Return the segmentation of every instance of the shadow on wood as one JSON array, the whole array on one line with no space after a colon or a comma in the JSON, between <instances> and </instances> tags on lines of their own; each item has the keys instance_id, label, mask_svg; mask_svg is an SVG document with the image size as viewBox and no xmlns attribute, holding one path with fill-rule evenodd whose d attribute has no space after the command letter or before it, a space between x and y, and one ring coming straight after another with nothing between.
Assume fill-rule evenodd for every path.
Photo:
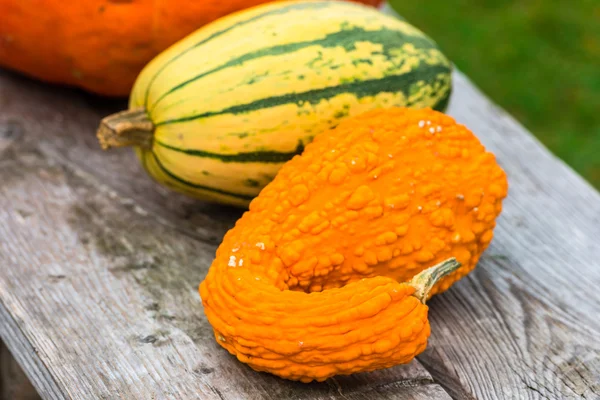
<instances>
[{"instance_id":1,"label":"shadow on wood","mask_svg":"<svg viewBox=\"0 0 600 400\"><path fill-rule=\"evenodd\" d=\"M37 392L21 368L13 357L4 343L0 342L0 400L39 400L41 399Z\"/></svg>"}]
</instances>

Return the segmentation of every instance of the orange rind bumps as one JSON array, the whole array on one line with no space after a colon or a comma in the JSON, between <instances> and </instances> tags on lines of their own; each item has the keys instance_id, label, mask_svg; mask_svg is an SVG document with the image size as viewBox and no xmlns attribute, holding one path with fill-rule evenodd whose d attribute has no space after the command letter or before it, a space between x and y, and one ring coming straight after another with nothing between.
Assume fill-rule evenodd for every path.
<instances>
[{"instance_id":1,"label":"orange rind bumps","mask_svg":"<svg viewBox=\"0 0 600 400\"><path fill-rule=\"evenodd\" d=\"M256 370L269 372L284 378L306 382L324 380L334 375L369 371L408 362L425 349L430 330L427 315L428 308L414 295L415 288L407 282L420 272L453 256L462 266L433 286L430 295L444 291L474 268L481 254L492 240L496 217L500 214L508 186L505 173L472 132L446 115L429 109L419 110L396 108L372 111L344 121L336 128L322 133L298 156L285 164L276 177L252 202L249 209L225 236L207 276L199 287L204 309L219 344Z\"/></svg>"}]
</instances>

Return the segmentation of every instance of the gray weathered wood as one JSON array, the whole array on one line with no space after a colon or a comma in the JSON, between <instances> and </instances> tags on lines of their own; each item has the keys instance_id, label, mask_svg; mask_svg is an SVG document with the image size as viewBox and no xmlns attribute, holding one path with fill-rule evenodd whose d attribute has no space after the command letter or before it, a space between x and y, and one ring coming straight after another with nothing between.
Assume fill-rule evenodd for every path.
<instances>
[{"instance_id":1,"label":"gray weathered wood","mask_svg":"<svg viewBox=\"0 0 600 400\"><path fill-rule=\"evenodd\" d=\"M495 153L500 163L508 174L510 189L493 241L476 270L446 294L430 301L433 334L427 350L419 359L454 398L503 398L600 399L600 217L600 195L585 181L547 151L515 121L485 98L462 74L456 74L455 79L456 90L448 112L476 132L486 146Z\"/></svg>"},{"instance_id":2,"label":"gray weathered wood","mask_svg":"<svg viewBox=\"0 0 600 400\"><path fill-rule=\"evenodd\" d=\"M120 182L105 179L101 170L105 162L96 146L78 138L92 135L96 121L91 118L62 123L73 137L72 142L58 128L52 130L53 108L72 104L70 112L81 116L91 108L69 91L55 91L11 75L2 75L0 79L0 101L4 106L0 119L3 148L1 156L0 215L0 333L44 398L174 398L189 399L228 398L372 398L377 395L398 399L450 398L418 362L383 371L333 379L325 383L305 385L254 372L218 347L203 313L197 290L214 254L215 245L207 233L222 235L224 223L200 207L193 211L206 221L201 232L191 228L193 224L176 227L173 222L157 222L153 213L138 204L145 201L159 210L161 199L150 187L139 193L127 181L146 179L146 186L154 184L139 174L130 153L122 152L113 167L125 169L114 174ZM167 208L158 211L172 221L181 221L180 208ZM228 212L230 225L240 213Z\"/></svg>"},{"instance_id":3,"label":"gray weathered wood","mask_svg":"<svg viewBox=\"0 0 600 400\"><path fill-rule=\"evenodd\" d=\"M448 112L475 132L487 148L494 152L508 175L510 188L493 242L475 271L446 294L430 301L433 334L426 352L418 358L454 398L500 399L505 398L600 399L600 224L600 195L586 182L544 148L534 137L502 110L495 106L459 72L455 77L455 88ZM394 14L388 5L385 11Z\"/></svg>"},{"instance_id":4,"label":"gray weathered wood","mask_svg":"<svg viewBox=\"0 0 600 400\"><path fill-rule=\"evenodd\" d=\"M119 193L123 201L143 207L161 223L183 231L200 239L217 244L224 233L240 214L238 210L199 202L182 196L174 196L171 191L153 182L145 173L127 149L105 152L98 151L98 144L95 134L99 119L126 106L126 102L119 100L100 99L87 94L53 86L41 87L38 83L16 77L3 79L0 95L3 125L0 129L0 137L5 136L0 142L0 151L13 139L26 131L26 139L39 142L40 151L50 153L54 158L71 165L74 169L91 174L96 180L96 184L101 187L106 183L110 185L110 189Z\"/></svg>"},{"instance_id":5,"label":"gray weathered wood","mask_svg":"<svg viewBox=\"0 0 600 400\"><path fill-rule=\"evenodd\" d=\"M477 269L447 292L430 301L432 332L428 349L411 365L354 377L340 377L322 384L303 385L252 372L215 345L196 292L220 237L239 215L239 211L202 204L170 192L153 183L141 169L129 150L101 153L92 134L100 117L115 106L76 92L45 86L5 73L0 78L0 333L44 398L244 398L446 398L467 399L600 398L600 262L600 194L550 154L518 124L491 103L460 74L455 74L455 89L449 113L472 129L496 156L509 175L510 192L492 244Z\"/></svg>"}]
</instances>

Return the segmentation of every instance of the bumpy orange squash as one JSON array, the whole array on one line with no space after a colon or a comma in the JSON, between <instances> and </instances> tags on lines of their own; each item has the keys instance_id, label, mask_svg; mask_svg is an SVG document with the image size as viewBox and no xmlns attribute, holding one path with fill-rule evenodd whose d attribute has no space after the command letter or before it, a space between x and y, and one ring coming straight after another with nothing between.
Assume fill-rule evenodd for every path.
<instances>
[{"instance_id":1,"label":"bumpy orange squash","mask_svg":"<svg viewBox=\"0 0 600 400\"><path fill-rule=\"evenodd\" d=\"M86 0L65 2L57 0L0 0L0 66L7 67L46 81L78 86L99 94L121 96L128 95L136 77L146 63L167 47L207 23L232 12L266 2L265 0L201 0L197 1L177 0L162 1L146 0ZM355 0L367 4L378 5L381 0Z\"/></svg>"},{"instance_id":2,"label":"bumpy orange squash","mask_svg":"<svg viewBox=\"0 0 600 400\"><path fill-rule=\"evenodd\" d=\"M335 129L319 134L303 153L285 164L276 177L250 204L250 209L225 236L207 276L199 287L205 311L220 344L254 369L301 381L322 380L333 375L378 369L409 361L425 348L425 340L429 333L426 308L413 296L413 287L405 283L425 269L453 256L463 265L433 286L431 295L443 291L473 268L492 239L495 220L501 211L501 203L507 192L507 180L504 172L471 132L448 116L431 110L395 109L373 111L345 120Z\"/></svg>"}]
</instances>

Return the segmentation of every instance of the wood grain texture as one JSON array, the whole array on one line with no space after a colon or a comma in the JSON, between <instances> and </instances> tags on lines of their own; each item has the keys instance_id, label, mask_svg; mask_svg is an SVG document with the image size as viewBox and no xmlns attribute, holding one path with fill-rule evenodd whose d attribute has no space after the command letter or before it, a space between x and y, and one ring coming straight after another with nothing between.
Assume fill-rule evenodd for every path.
<instances>
[{"instance_id":1,"label":"wood grain texture","mask_svg":"<svg viewBox=\"0 0 600 400\"><path fill-rule=\"evenodd\" d=\"M129 149L116 149L110 152L99 151L95 132L101 118L126 107L126 102L122 100L104 99L78 91L47 85L43 86L38 83L1 70L2 78L0 89L0 151L26 130L26 140L38 143L41 151L79 171L89 173L98 188L119 193L121 200L144 208L160 223L172 227L204 241L217 244L230 225L241 215L239 210L199 202L180 195L175 195L169 190L154 182L143 170Z\"/></svg>"},{"instance_id":2,"label":"wood grain texture","mask_svg":"<svg viewBox=\"0 0 600 400\"><path fill-rule=\"evenodd\" d=\"M430 301L430 317L433 334L426 351L418 358L454 398L501 399L600 399L600 261L600 194L561 161L548 152L524 127L491 102L459 72L454 77L454 90L448 113L475 132L486 147L493 152L508 175L509 192L492 244L473 273L453 287L449 292ZM386 5L386 13L395 13Z\"/></svg>"},{"instance_id":3,"label":"wood grain texture","mask_svg":"<svg viewBox=\"0 0 600 400\"><path fill-rule=\"evenodd\" d=\"M324 383L305 385L254 372L218 346L203 313L197 289L212 259L216 246L204 232L223 234L221 215L210 215L200 206L194 212L206 221L200 234L190 226L177 229L172 222L157 222L154 213L140 204L145 201L159 209L162 196L153 197L154 189L147 187L145 197L126 183L141 178L130 153L120 153L124 163L113 167L132 166L115 174L120 182L107 181L101 171L102 152L77 136L92 135L96 121L61 123L70 130L73 140L53 139L44 128L62 107L72 103L71 112L77 115L93 112L75 93L56 91L11 75L2 75L0 79L0 125L10 138L1 153L0 212L0 333L44 398L211 399L275 398L304 399L370 399L376 396L393 399L450 399L419 362L382 371L332 379ZM180 209L167 207L159 212L176 222L181 220ZM228 213L231 225L238 214Z\"/></svg>"},{"instance_id":4,"label":"wood grain texture","mask_svg":"<svg viewBox=\"0 0 600 400\"><path fill-rule=\"evenodd\" d=\"M507 398L600 399L600 215L600 195L585 181L547 151L515 121L485 98L462 74L456 74L456 89L448 112L473 130L496 156L508 176L510 189L492 244L474 272L444 295L430 301L430 316L433 334L427 350L419 359L454 398L486 399Z\"/></svg>"},{"instance_id":5,"label":"wood grain texture","mask_svg":"<svg viewBox=\"0 0 600 400\"><path fill-rule=\"evenodd\" d=\"M209 264L217 242L241 212L195 202L156 185L144 174L130 150L102 153L93 135L100 117L115 110L115 106L77 92L45 86L6 73L0 77L0 332L40 393L46 398L202 398L360 398L471 399L600 399L600 210L600 195L571 170L545 150L526 130L485 98L458 72L449 113L473 130L508 172L510 191L492 243L476 270L446 293L429 301L432 332L428 348L414 364L371 374L336 378L321 384L306 385L288 382L249 370L215 344L195 290Z\"/></svg>"}]
</instances>

